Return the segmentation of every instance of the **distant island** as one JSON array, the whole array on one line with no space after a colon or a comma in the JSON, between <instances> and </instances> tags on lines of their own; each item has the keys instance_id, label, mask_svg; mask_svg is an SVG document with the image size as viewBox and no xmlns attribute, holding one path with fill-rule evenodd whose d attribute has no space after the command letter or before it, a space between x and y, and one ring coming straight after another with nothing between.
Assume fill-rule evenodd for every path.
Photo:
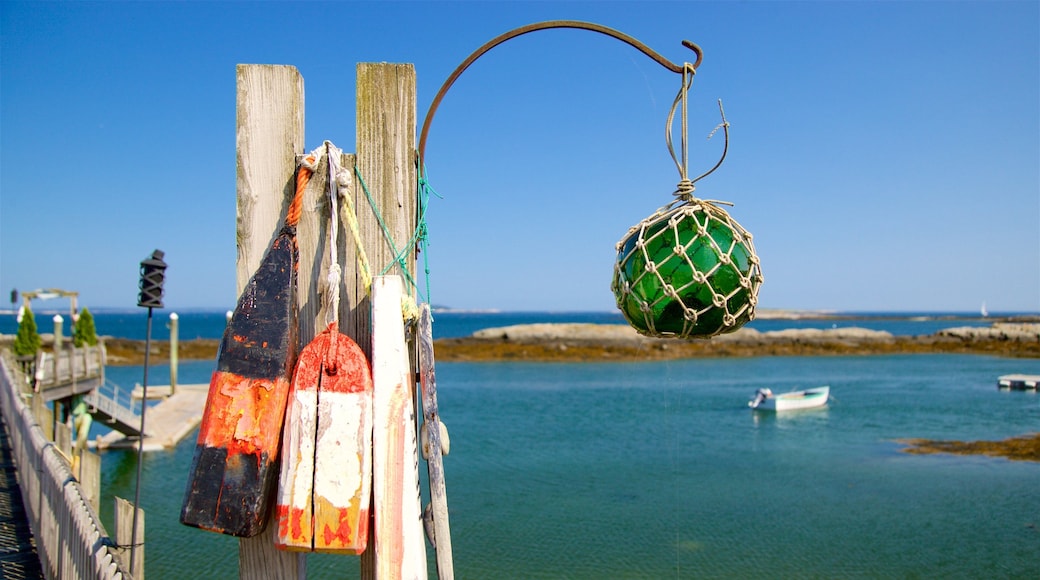
<instances>
[{"instance_id":1,"label":"distant island","mask_svg":"<svg viewBox=\"0 0 1040 580\"><path fill-rule=\"evenodd\" d=\"M690 358L771 356L809 356L938 353L980 354L1009 357L1040 358L1040 322L996 322L989 326L952 327L926 336L894 336L889 332L850 327L826 329L792 329L763 332L748 328L707 340L684 340L649 338L638 334L628 325L579 323L530 324L484 329L466 337L435 340L437 361L548 361L575 362L660 360ZM106 337L109 365L143 364L144 341ZM212 339L180 340L178 355L181 360L215 359L219 341ZM157 362L169 358L169 344L165 341L152 342L152 361Z\"/></svg>"}]
</instances>

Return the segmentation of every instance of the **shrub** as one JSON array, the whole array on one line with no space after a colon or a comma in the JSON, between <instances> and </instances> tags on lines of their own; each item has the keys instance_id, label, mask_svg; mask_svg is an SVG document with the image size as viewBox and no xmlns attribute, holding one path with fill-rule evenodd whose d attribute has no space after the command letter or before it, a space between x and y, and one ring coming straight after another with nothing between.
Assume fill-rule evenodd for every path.
<instances>
[{"instance_id":1,"label":"shrub","mask_svg":"<svg viewBox=\"0 0 1040 580\"><path fill-rule=\"evenodd\" d=\"M20 356L35 355L40 348L41 341L32 311L27 307L23 309L23 315L19 325L13 346L13 350L16 356Z\"/></svg>"},{"instance_id":2,"label":"shrub","mask_svg":"<svg viewBox=\"0 0 1040 580\"><path fill-rule=\"evenodd\" d=\"M72 338L74 346L78 348L85 345L94 346L97 344L97 335L94 320L88 309L84 306L81 310L78 318L74 325Z\"/></svg>"}]
</instances>

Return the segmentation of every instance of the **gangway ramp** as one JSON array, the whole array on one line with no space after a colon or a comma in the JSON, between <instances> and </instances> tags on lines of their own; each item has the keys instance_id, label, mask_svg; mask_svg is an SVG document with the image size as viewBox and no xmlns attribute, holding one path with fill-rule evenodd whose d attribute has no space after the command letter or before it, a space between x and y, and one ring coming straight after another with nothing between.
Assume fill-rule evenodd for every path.
<instances>
[{"instance_id":1,"label":"gangway ramp","mask_svg":"<svg viewBox=\"0 0 1040 580\"><path fill-rule=\"evenodd\" d=\"M129 389L123 389L111 382L108 382L84 395L84 400L90 407L91 415L112 429L126 436L136 437L140 435L140 415L135 406Z\"/></svg>"},{"instance_id":2,"label":"gangway ramp","mask_svg":"<svg viewBox=\"0 0 1040 580\"><path fill-rule=\"evenodd\" d=\"M149 406L145 416L146 421L143 448L146 452L172 448L195 429L201 421L209 388L208 384L176 385L173 393L155 405ZM137 448L140 439L134 434L126 434L116 430L100 438L96 444L99 449L110 449ZM156 386L156 392L170 391L169 386ZM139 430L140 415L136 415L137 426Z\"/></svg>"}]
</instances>

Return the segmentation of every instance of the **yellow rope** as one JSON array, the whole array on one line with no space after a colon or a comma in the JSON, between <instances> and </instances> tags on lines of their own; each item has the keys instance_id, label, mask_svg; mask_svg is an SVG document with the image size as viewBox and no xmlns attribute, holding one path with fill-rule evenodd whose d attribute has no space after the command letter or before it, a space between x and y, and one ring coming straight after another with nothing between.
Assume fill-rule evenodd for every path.
<instances>
[{"instance_id":1,"label":"yellow rope","mask_svg":"<svg viewBox=\"0 0 1040 580\"><path fill-rule=\"evenodd\" d=\"M353 179L351 173L342 169L339 164L337 155L332 163L336 173L335 178L339 186L347 189L347 193L342 196L347 210L345 218L356 246L356 257L359 271L366 294L370 293L372 284L372 277L366 252L364 248L356 215L356 211L350 191Z\"/></svg>"},{"instance_id":2,"label":"yellow rope","mask_svg":"<svg viewBox=\"0 0 1040 580\"><path fill-rule=\"evenodd\" d=\"M341 216L346 222L355 243L358 269L366 295L371 292L372 282L372 276L366 252L363 244L353 198L350 192L353 185L353 174L340 166L339 161L343 152L330 143L325 142L330 160L331 179L334 179L337 186L345 191L342 197L346 210L345 215ZM419 320L419 308L413 295L405 293L402 297L402 315L405 320Z\"/></svg>"}]
</instances>

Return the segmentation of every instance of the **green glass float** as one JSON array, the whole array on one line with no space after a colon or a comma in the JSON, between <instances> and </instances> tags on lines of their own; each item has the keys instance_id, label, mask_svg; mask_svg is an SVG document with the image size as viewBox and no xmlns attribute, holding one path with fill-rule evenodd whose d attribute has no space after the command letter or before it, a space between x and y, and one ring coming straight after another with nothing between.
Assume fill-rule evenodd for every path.
<instances>
[{"instance_id":1,"label":"green glass float","mask_svg":"<svg viewBox=\"0 0 1040 580\"><path fill-rule=\"evenodd\" d=\"M718 107L723 121L709 136L721 127L726 138L721 159L710 170L692 180L688 178L687 95L697 66L685 64L681 87L668 115L666 137L669 151L680 174L680 180L672 202L631 228L616 246L617 254L611 287L623 316L639 333L652 337L707 338L735 331L754 318L759 288L763 279L750 234L718 206L716 202L699 199L693 195L696 182L714 172L724 162L729 142L729 127L720 99ZM678 156L671 140L673 120L677 109L681 109L681 150Z\"/></svg>"},{"instance_id":2,"label":"green glass float","mask_svg":"<svg viewBox=\"0 0 1040 580\"><path fill-rule=\"evenodd\" d=\"M628 322L641 334L654 337L707 338L736 330L754 318L758 292L763 279L751 235L715 203L683 195L679 200L661 209L632 228L618 244L612 287L619 308Z\"/></svg>"}]
</instances>

